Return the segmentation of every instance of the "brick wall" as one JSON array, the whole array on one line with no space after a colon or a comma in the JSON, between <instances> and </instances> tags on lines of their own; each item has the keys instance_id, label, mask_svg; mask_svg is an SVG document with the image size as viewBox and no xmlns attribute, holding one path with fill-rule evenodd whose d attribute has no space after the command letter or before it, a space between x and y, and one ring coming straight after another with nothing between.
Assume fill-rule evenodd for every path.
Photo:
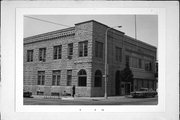
<instances>
[{"instance_id":1,"label":"brick wall","mask_svg":"<svg viewBox=\"0 0 180 120\"><path fill-rule=\"evenodd\" d=\"M72 70L72 85L76 85L76 91L79 97L80 96L90 96L91 91L90 86L91 88L91 71L92 65L91 67L92 58L91 60L92 54L91 50L92 48L92 23L88 23L84 24L77 24L73 30L74 31L76 31L73 37L72 35L69 36L64 33L67 37L63 37L53 38L49 40L43 40L42 35L41 38L36 37L34 41L32 38L34 37L29 38L25 40L24 49L24 88L31 90L35 95L38 90L43 91L45 95L50 95L52 91L53 92L58 92L62 94L62 92L67 91L65 92L70 92L71 87L66 87L67 81L67 70ZM86 57L78 57L78 42L80 42L81 41L88 41L88 56ZM78 87L78 72L82 69L86 70L87 76L87 87ZM52 70L61 70L61 78L60 85L62 86L51 86L52 84ZM57 46L55 45L62 45L62 59L54 60L53 57L53 46ZM40 71L45 71L45 84L44 86L40 85L37 85L37 72ZM44 62L39 61L39 48L44 48L42 47L46 47L46 61ZM71 60L67 59L67 47L68 43L73 43L73 57ZM34 51L33 62L27 62L26 60L27 54L27 50L31 49L35 50ZM49 38L52 36L48 37L44 33L44 39Z\"/></svg>"},{"instance_id":2,"label":"brick wall","mask_svg":"<svg viewBox=\"0 0 180 120\"><path fill-rule=\"evenodd\" d=\"M150 72L143 69L133 68L131 66L132 73L133 71L134 78L150 79L154 80L154 71L155 65L154 67L156 56L156 48L148 44L144 43L140 41L135 40L132 38L127 36L122 32L118 32L117 30L111 29L108 32L108 56L109 72L109 76L107 85L108 95L115 95L116 89L115 87L117 83L116 82L116 72L119 71L123 70L125 67L125 55L133 56L149 60L153 62L153 71ZM93 73L92 77L94 75L96 70L98 69L102 71L103 75L104 73L104 59L105 53L104 55L105 47L105 34L106 30L108 27L104 25L94 21L93 28L93 71L92 69ZM95 57L95 41L98 41L103 43L103 58L99 58ZM92 88L92 94L95 96L100 96L104 95L104 79L103 77L102 88ZM154 59L146 58L143 56L142 55L140 56L131 52L129 52L125 49L129 49L136 52L137 50L137 48L142 51L143 51L143 53L154 57ZM116 58L116 47L122 48L122 62L117 61ZM94 82L94 76L92 79L92 85ZM142 64L144 64L143 61ZM145 67L143 66L142 66L143 68Z\"/></svg>"},{"instance_id":3,"label":"brick wall","mask_svg":"<svg viewBox=\"0 0 180 120\"><path fill-rule=\"evenodd\" d=\"M75 24L75 27L39 35L33 37L25 38L24 47L24 89L30 89L35 95L38 90L45 92L45 95L49 95L53 92L59 92L61 95L63 91L71 92L71 86L67 86L67 70L72 70L72 85L76 85L76 92L77 96L104 96L104 78L102 78L102 87L94 87L95 74L96 70L100 70L103 76L104 74L104 61L105 55L104 51L105 49L104 45L105 41L105 32L108 27L100 23L93 21L86 22ZM154 63L156 58L156 48L152 46L142 42L135 40L132 38L127 36L122 32L118 32L117 30L111 29L108 33L108 58L109 68L108 91L108 95L116 95L116 72L124 69L125 65L125 55L139 57L143 59L148 59ZM143 69L131 68L133 72L135 78L148 79L154 79L154 71L150 72ZM88 57L79 57L78 50L78 43L82 41L88 41ZM81 69L85 69L87 76L87 87L78 87L78 73ZM61 77L60 86L52 86L52 70L61 70ZM53 60L53 46L57 45L62 45L62 58L57 60ZM99 58L95 57L95 41L103 43L103 58ZM37 73L42 70L45 71L45 85L43 86L37 85ZM46 62L39 62L39 48L44 48L42 47L46 47ZM67 53L68 43L73 43L73 58L69 60L67 57ZM33 48L34 52L33 62L26 62L27 50L31 50ZM116 61L116 47L122 48L122 62ZM137 54L137 44L139 50L144 53L141 55ZM153 58L143 57L144 54L155 57ZM153 69L155 68L153 63Z\"/></svg>"}]
</instances>

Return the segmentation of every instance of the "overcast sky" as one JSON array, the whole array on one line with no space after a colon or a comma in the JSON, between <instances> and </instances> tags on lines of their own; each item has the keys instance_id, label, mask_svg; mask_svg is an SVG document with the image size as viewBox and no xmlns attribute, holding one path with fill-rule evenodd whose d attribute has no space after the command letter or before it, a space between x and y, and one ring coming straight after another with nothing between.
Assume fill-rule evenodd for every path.
<instances>
[{"instance_id":1,"label":"overcast sky","mask_svg":"<svg viewBox=\"0 0 180 120\"><path fill-rule=\"evenodd\" d=\"M75 25L74 24L90 20L95 20L109 26L109 27L116 26L122 26L122 28L119 28L120 31L125 32L125 34L134 38L135 38L135 15L38 15L34 16L29 16L47 21L50 21L55 23L62 24L63 25L58 25L33 19L26 17L24 17L24 37L27 37L35 35L42 33L48 32L65 28L67 28L67 26L73 27ZM156 15L136 15L137 37L138 40L145 42L157 47L158 41L158 16Z\"/></svg>"}]
</instances>

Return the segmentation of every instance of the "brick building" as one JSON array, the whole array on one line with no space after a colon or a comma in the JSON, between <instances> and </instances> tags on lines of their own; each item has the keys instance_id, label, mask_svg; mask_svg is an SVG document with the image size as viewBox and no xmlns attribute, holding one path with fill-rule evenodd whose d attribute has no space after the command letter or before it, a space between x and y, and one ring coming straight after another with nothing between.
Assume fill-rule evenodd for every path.
<instances>
[{"instance_id":1,"label":"brick building","mask_svg":"<svg viewBox=\"0 0 180 120\"><path fill-rule=\"evenodd\" d=\"M104 96L104 87L105 85L103 76L104 74L104 63L105 49L104 45L105 39L105 32L108 26L93 20L75 24L75 27L59 30L38 35L30 37L24 38L24 91L31 91L35 95L57 95L67 93L71 93L72 87L75 84L75 92L76 96ZM144 87L153 88L155 91L157 82L154 76L155 70L156 51L156 47L153 46L130 37L126 35L122 32L114 29L108 30L108 60L109 68L108 66L109 79L107 83L107 91L108 95L122 95L129 94L130 91ZM121 81L121 71L126 67L124 66L128 63L132 71L135 79L131 82Z\"/></svg>"}]
</instances>

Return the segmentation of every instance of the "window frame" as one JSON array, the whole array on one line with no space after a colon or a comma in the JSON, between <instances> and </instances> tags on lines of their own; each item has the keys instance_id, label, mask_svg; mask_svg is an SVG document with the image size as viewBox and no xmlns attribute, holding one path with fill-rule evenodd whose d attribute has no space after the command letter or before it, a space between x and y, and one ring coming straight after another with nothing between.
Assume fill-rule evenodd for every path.
<instances>
[{"instance_id":1,"label":"window frame","mask_svg":"<svg viewBox=\"0 0 180 120\"><path fill-rule=\"evenodd\" d=\"M43 48L39 48L39 61L45 62L46 60L46 48L45 47Z\"/></svg>"},{"instance_id":2,"label":"window frame","mask_svg":"<svg viewBox=\"0 0 180 120\"><path fill-rule=\"evenodd\" d=\"M94 87L102 87L102 72L100 70L96 70L95 72L94 83ZM101 74L98 74L99 73Z\"/></svg>"},{"instance_id":3,"label":"window frame","mask_svg":"<svg viewBox=\"0 0 180 120\"><path fill-rule=\"evenodd\" d=\"M38 71L37 84L38 85L45 85L45 71Z\"/></svg>"},{"instance_id":4,"label":"window frame","mask_svg":"<svg viewBox=\"0 0 180 120\"><path fill-rule=\"evenodd\" d=\"M142 68L142 59L140 57L138 60L138 67L141 68Z\"/></svg>"},{"instance_id":5,"label":"window frame","mask_svg":"<svg viewBox=\"0 0 180 120\"><path fill-rule=\"evenodd\" d=\"M96 41L95 42L95 57L99 58L103 58L103 52L104 44L102 42Z\"/></svg>"},{"instance_id":6,"label":"window frame","mask_svg":"<svg viewBox=\"0 0 180 120\"><path fill-rule=\"evenodd\" d=\"M88 55L88 41L82 41L78 43L78 51L79 55L77 56L82 57L87 57Z\"/></svg>"},{"instance_id":7,"label":"window frame","mask_svg":"<svg viewBox=\"0 0 180 120\"><path fill-rule=\"evenodd\" d=\"M55 86L60 86L61 76L61 70L53 70L52 73L52 84L50 85ZM55 76L55 81L54 79ZM58 78L59 76L59 80Z\"/></svg>"},{"instance_id":8,"label":"window frame","mask_svg":"<svg viewBox=\"0 0 180 120\"><path fill-rule=\"evenodd\" d=\"M126 65L127 63L130 67L130 56L128 55L127 54L125 58L126 60L125 59Z\"/></svg>"},{"instance_id":9,"label":"window frame","mask_svg":"<svg viewBox=\"0 0 180 120\"><path fill-rule=\"evenodd\" d=\"M78 73L78 86L81 87L86 87L87 85L87 74L85 70L83 69L81 69ZM84 82L85 80L85 84ZM83 74L83 72L84 72L84 73Z\"/></svg>"},{"instance_id":10,"label":"window frame","mask_svg":"<svg viewBox=\"0 0 180 120\"><path fill-rule=\"evenodd\" d=\"M68 59L72 59L73 55L73 43L69 43L68 46Z\"/></svg>"},{"instance_id":11,"label":"window frame","mask_svg":"<svg viewBox=\"0 0 180 120\"><path fill-rule=\"evenodd\" d=\"M67 86L71 86L72 84L72 70L67 70ZM71 74L69 74L70 71ZM70 78L70 79L69 80L69 78Z\"/></svg>"},{"instance_id":12,"label":"window frame","mask_svg":"<svg viewBox=\"0 0 180 120\"><path fill-rule=\"evenodd\" d=\"M144 67L145 71L152 71L152 63L153 62L149 61L146 60L144 64L145 68Z\"/></svg>"},{"instance_id":13,"label":"window frame","mask_svg":"<svg viewBox=\"0 0 180 120\"><path fill-rule=\"evenodd\" d=\"M33 62L33 58L34 50L27 50L27 62Z\"/></svg>"},{"instance_id":14,"label":"window frame","mask_svg":"<svg viewBox=\"0 0 180 120\"><path fill-rule=\"evenodd\" d=\"M116 45L115 51L116 61L118 62L122 62L122 48L121 47L117 47Z\"/></svg>"},{"instance_id":15,"label":"window frame","mask_svg":"<svg viewBox=\"0 0 180 120\"><path fill-rule=\"evenodd\" d=\"M62 59L62 45L55 45L57 46L53 46L53 59L55 60Z\"/></svg>"}]
</instances>

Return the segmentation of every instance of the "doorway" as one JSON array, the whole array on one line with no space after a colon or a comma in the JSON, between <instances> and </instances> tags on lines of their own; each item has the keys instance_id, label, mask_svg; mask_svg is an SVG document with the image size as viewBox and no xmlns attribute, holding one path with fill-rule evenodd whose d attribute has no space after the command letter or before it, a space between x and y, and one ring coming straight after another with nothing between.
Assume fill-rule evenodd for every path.
<instances>
[{"instance_id":1,"label":"doorway","mask_svg":"<svg viewBox=\"0 0 180 120\"><path fill-rule=\"evenodd\" d=\"M121 84L120 71L116 71L115 84L115 95L120 95L121 94L121 90L120 86Z\"/></svg>"}]
</instances>

